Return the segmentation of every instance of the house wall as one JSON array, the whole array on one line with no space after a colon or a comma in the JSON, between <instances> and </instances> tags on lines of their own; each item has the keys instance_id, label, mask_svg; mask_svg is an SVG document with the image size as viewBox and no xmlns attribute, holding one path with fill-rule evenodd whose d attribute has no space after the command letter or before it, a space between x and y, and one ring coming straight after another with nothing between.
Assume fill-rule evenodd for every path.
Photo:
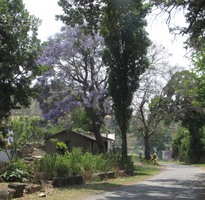
<instances>
[{"instance_id":1,"label":"house wall","mask_svg":"<svg viewBox=\"0 0 205 200\"><path fill-rule=\"evenodd\" d=\"M9 158L7 154L5 153L7 152L1 151L0 152L0 161L6 162L4 161L9 161ZM7 150L9 155L10 155L10 150Z\"/></svg>"},{"instance_id":2,"label":"house wall","mask_svg":"<svg viewBox=\"0 0 205 200\"><path fill-rule=\"evenodd\" d=\"M66 143L68 147L68 150L71 151L73 147L80 147L82 148L84 152L90 152L97 153L98 151L97 143L93 140L87 138L73 132L61 132L54 137L56 138L52 138L48 140L46 140L45 149L47 153L52 153L56 152L56 143L51 140L56 139L58 140L56 141L60 141Z\"/></svg>"}]
</instances>

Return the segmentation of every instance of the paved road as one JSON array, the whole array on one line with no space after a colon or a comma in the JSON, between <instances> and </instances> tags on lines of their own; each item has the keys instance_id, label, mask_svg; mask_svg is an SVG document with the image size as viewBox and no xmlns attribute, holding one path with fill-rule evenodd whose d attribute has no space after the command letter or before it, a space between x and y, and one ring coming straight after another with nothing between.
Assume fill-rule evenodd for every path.
<instances>
[{"instance_id":1,"label":"paved road","mask_svg":"<svg viewBox=\"0 0 205 200\"><path fill-rule=\"evenodd\" d=\"M170 164L165 164L165 170L161 173L145 181L139 182L133 185L127 186L123 186L116 190L106 192L93 196L87 198L84 200L145 200L201 200L205 200L205 171L195 167L190 166Z\"/></svg>"}]
</instances>

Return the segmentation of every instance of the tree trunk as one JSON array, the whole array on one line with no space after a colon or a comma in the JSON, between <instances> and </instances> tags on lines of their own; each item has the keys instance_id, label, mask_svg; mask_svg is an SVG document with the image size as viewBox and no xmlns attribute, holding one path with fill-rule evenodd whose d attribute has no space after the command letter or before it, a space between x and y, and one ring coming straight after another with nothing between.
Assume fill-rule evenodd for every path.
<instances>
[{"instance_id":1,"label":"tree trunk","mask_svg":"<svg viewBox=\"0 0 205 200\"><path fill-rule=\"evenodd\" d=\"M146 160L150 160L151 156L150 158L150 151L149 138L148 134L145 130L144 142L145 152L145 158Z\"/></svg>"},{"instance_id":2,"label":"tree trunk","mask_svg":"<svg viewBox=\"0 0 205 200\"><path fill-rule=\"evenodd\" d=\"M103 138L100 133L100 128L99 130L95 130L94 133L96 140L96 141L98 145L99 153L101 153L105 154L106 152L105 142L104 142Z\"/></svg>"},{"instance_id":3,"label":"tree trunk","mask_svg":"<svg viewBox=\"0 0 205 200\"><path fill-rule=\"evenodd\" d=\"M106 148L105 143L102 136L100 132L101 126L102 124L99 118L94 109L88 108L87 107L86 112L90 114L91 120L91 131L94 133L97 144L98 145L99 153L103 153L104 155L106 152Z\"/></svg>"},{"instance_id":4,"label":"tree trunk","mask_svg":"<svg viewBox=\"0 0 205 200\"><path fill-rule=\"evenodd\" d=\"M122 168L125 169L125 166L127 162L127 142L126 131L121 131L122 136L121 134L122 144L122 162L121 160L122 164Z\"/></svg>"}]
</instances>

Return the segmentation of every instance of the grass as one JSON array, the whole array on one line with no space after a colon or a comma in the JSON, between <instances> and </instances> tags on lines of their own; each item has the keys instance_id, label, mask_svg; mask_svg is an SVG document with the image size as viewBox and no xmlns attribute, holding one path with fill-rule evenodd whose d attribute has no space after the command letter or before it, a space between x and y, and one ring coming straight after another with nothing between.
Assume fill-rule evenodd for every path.
<instances>
[{"instance_id":1,"label":"grass","mask_svg":"<svg viewBox=\"0 0 205 200\"><path fill-rule=\"evenodd\" d=\"M64 188L47 188L46 191L46 195L45 200L49 199L50 200L68 200L66 199L73 200L81 200L90 195L91 195L114 189L125 185L129 185L146 179L158 173L159 173L162 168L159 166L154 166L149 163L139 163L138 161L136 168L136 173L134 176L126 177L119 177L116 179L112 179L105 181L101 182L89 183L79 186L75 186ZM23 198L19 198L19 200L42 199L38 197L38 193L35 193L37 194L27 195Z\"/></svg>"},{"instance_id":2,"label":"grass","mask_svg":"<svg viewBox=\"0 0 205 200\"><path fill-rule=\"evenodd\" d=\"M205 163L203 164L195 164L193 165L201 168L201 169L205 170Z\"/></svg>"}]
</instances>

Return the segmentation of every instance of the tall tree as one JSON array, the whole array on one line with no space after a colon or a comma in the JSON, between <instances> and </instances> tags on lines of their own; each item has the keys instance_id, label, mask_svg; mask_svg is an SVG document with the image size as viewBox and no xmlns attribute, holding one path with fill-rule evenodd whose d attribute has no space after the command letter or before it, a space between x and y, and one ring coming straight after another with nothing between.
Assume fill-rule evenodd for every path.
<instances>
[{"instance_id":1,"label":"tall tree","mask_svg":"<svg viewBox=\"0 0 205 200\"><path fill-rule=\"evenodd\" d=\"M127 141L126 134L132 114L131 104L133 99L133 95L139 85L139 78L148 66L148 60L146 56L148 46L151 45L145 30L146 22L145 18L148 12L148 6L141 1L125 0L114 0L112 1L107 1L107 5L105 11L105 15L102 24L102 34L104 38L107 49L105 50L104 57L104 61L109 67L109 91L113 101L113 106L115 117L120 129L122 141L122 164L125 165L127 158Z\"/></svg>"},{"instance_id":2,"label":"tall tree","mask_svg":"<svg viewBox=\"0 0 205 200\"><path fill-rule=\"evenodd\" d=\"M150 43L145 29L146 23L145 17L148 12L149 8L148 4L143 4L142 0L138 1L130 0L103 0L97 1L93 0L89 1L81 0L83 1L71 1L60 0L58 5L62 6L65 14L59 16L66 24L74 26L75 23L83 25L84 31L87 32L100 32L104 39L107 48L104 53L104 61L109 67L109 92L112 97L114 110L116 119L121 131L122 143L122 162L124 166L127 159L127 146L126 133L132 112L131 105L133 94L138 87L139 78L140 74L144 72L148 65L148 61L146 57L147 49Z\"/></svg>"},{"instance_id":3,"label":"tall tree","mask_svg":"<svg viewBox=\"0 0 205 200\"><path fill-rule=\"evenodd\" d=\"M100 131L105 115L109 112L108 93L107 89L108 85L108 75L105 66L102 61L102 56L104 44L103 38L97 34L87 35L83 33L78 25L74 27L64 27L61 33L57 34L52 38L50 38L45 46L44 52L39 58L39 63L43 66L49 66L50 70L45 73L39 80L39 83L43 89L41 96L39 96L39 100L44 118L48 120L55 120L61 117L68 116L73 109L79 108L83 108L89 117L90 121L90 130L94 133L101 153L105 153L105 145L102 137Z\"/></svg>"},{"instance_id":4,"label":"tall tree","mask_svg":"<svg viewBox=\"0 0 205 200\"><path fill-rule=\"evenodd\" d=\"M198 102L198 98L197 94L194 89L199 86L194 74L188 71L182 71L174 74L164 89L164 94L167 99L166 104L167 109L171 112L174 119L182 121L182 125L188 129L190 134L190 162L196 162L200 160L201 156L203 156L202 151L202 147L201 143L200 132L204 125L205 116L205 112Z\"/></svg>"},{"instance_id":5,"label":"tall tree","mask_svg":"<svg viewBox=\"0 0 205 200\"><path fill-rule=\"evenodd\" d=\"M21 106L27 107L30 102L30 98L34 93L34 89L30 87L32 81L39 72L39 68L35 62L37 57L40 50L40 42L37 38L37 28L39 24L39 20L34 17L35 16L30 16L28 12L24 7L22 0L1 0L0 3L0 120L1 120L9 116L11 109L15 109Z\"/></svg>"},{"instance_id":6,"label":"tall tree","mask_svg":"<svg viewBox=\"0 0 205 200\"><path fill-rule=\"evenodd\" d=\"M140 77L140 86L136 93L135 92L133 104L136 115L137 123L133 124L133 125L141 134L144 140L145 159L150 160L150 144L149 140L156 132L157 127L160 123L163 120L167 117L168 113L164 106L164 102L167 99L163 95L163 89L166 84L171 77L176 71L181 70L175 66L171 66L166 58L171 57L171 56L166 50L163 46L152 45L148 53L148 57L150 62L150 66L148 70Z\"/></svg>"}]
</instances>

